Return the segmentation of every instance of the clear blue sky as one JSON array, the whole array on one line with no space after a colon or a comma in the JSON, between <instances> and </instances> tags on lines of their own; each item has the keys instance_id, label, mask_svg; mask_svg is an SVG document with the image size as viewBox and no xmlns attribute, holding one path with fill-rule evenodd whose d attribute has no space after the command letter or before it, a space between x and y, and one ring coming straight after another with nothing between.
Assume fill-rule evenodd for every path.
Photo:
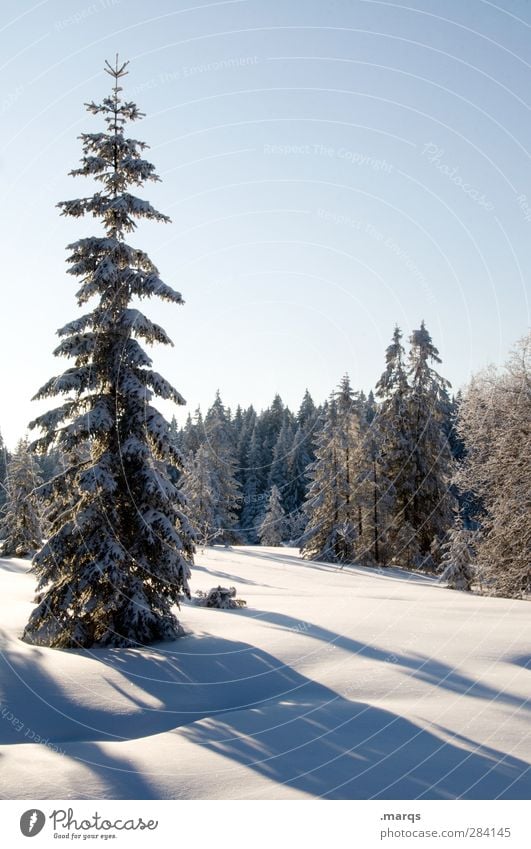
<instances>
[{"instance_id":1,"label":"clear blue sky","mask_svg":"<svg viewBox=\"0 0 531 849\"><path fill-rule=\"evenodd\" d=\"M503 362L511 346L529 327L528 287L531 264L531 4L525 0L410 0L404 4L371 0L232 0L210 4L188 0L46 0L37 3L3 0L1 15L0 173L2 198L1 429L10 447L41 408L29 400L41 384L68 364L52 357L56 329L77 315L76 281L65 273L66 243L99 230L96 222L61 219L54 203L92 192L90 182L66 176L80 158L79 131L99 131L101 122L85 113L83 102L106 95L109 81L101 66L117 52L131 62L125 91L148 116L132 132L151 145L150 157L164 181L143 194L173 219L171 225L140 225L133 239L151 254L165 280L183 292L185 307L151 304L146 311L166 327L176 347L154 350L154 364L189 400L184 412L209 405L218 386L226 403L267 407L276 391L295 408L306 386L320 402L348 369L355 387L371 388L383 368L384 352L397 321L406 335L424 319L444 360L442 371L457 388L488 362Z\"/></svg>"}]
</instances>

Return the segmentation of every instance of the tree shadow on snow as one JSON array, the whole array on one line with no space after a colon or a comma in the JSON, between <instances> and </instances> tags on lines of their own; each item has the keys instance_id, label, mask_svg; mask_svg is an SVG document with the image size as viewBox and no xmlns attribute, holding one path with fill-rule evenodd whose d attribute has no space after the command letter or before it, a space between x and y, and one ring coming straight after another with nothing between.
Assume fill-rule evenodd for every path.
<instances>
[{"instance_id":1,"label":"tree shadow on snow","mask_svg":"<svg viewBox=\"0 0 531 849\"><path fill-rule=\"evenodd\" d=\"M21 558L16 559L18 560L6 559L0 559L0 569L7 572L16 573L29 573L31 566L31 560L29 559L24 562L20 562Z\"/></svg>"},{"instance_id":2,"label":"tree shadow on snow","mask_svg":"<svg viewBox=\"0 0 531 849\"><path fill-rule=\"evenodd\" d=\"M325 651L332 647L344 650L371 660L392 665L404 671L412 677L437 687L466 696L505 704L525 710L531 710L530 700L495 688L467 676L450 666L435 658L415 652L401 654L358 641L348 636L336 633L320 626L280 613L241 609L240 615L252 615L252 618L270 623L287 632L297 632L326 645Z\"/></svg>"},{"instance_id":3,"label":"tree shadow on snow","mask_svg":"<svg viewBox=\"0 0 531 849\"><path fill-rule=\"evenodd\" d=\"M284 784L315 796L340 799L393 798L528 798L531 788L523 761L461 737L455 742L388 711L348 699L294 670L272 655L249 644L210 636L183 638L143 650L103 650L67 653L79 656L87 666L78 670L76 679L65 680L64 671L55 678L43 663L53 650L36 648L20 651L8 646L1 665L1 681L9 688L2 702L28 727L58 747L69 760L81 761L104 789L102 798L160 798L156 759L150 765L153 774L137 772L130 757L117 746L102 748L102 743L152 735L180 727L179 732L168 737L168 746L175 747L175 776L179 777L179 744L182 738L266 776L280 786ZM60 798L62 770L42 777L42 798ZM73 776L70 796L83 799L90 785ZM25 742L19 731L8 734L5 720L0 727L7 743ZM84 681L92 694L91 702L86 701L81 689ZM171 789L171 778L164 777L163 786Z\"/></svg>"},{"instance_id":4,"label":"tree shadow on snow","mask_svg":"<svg viewBox=\"0 0 531 849\"><path fill-rule=\"evenodd\" d=\"M311 682L307 693L299 692L298 697L242 714L238 712L210 718L183 729L181 733L191 741L258 772L278 784L295 788L317 797L335 799L455 799L527 798L531 788L527 763L461 737L456 744L446 736L440 737L400 716L376 707L349 701Z\"/></svg>"},{"instance_id":5,"label":"tree shadow on snow","mask_svg":"<svg viewBox=\"0 0 531 849\"><path fill-rule=\"evenodd\" d=\"M517 665L526 669L531 669L531 655L519 655L511 658L509 662L515 665Z\"/></svg>"},{"instance_id":6,"label":"tree shadow on snow","mask_svg":"<svg viewBox=\"0 0 531 849\"><path fill-rule=\"evenodd\" d=\"M277 589L277 587L266 584L262 582L253 581L253 580L221 571L194 563L194 572L201 572L240 584L264 587L270 589Z\"/></svg>"},{"instance_id":7,"label":"tree shadow on snow","mask_svg":"<svg viewBox=\"0 0 531 849\"><path fill-rule=\"evenodd\" d=\"M232 548L230 552L246 557L270 561L288 566L293 565L322 572L369 576L380 580L407 583L433 584L437 585L438 581L433 576L412 572L392 566L378 567L364 566L348 563L342 564L330 563L323 561L306 560L296 555L284 554L280 548L277 554L267 550L262 550L259 546L240 548Z\"/></svg>"}]
</instances>

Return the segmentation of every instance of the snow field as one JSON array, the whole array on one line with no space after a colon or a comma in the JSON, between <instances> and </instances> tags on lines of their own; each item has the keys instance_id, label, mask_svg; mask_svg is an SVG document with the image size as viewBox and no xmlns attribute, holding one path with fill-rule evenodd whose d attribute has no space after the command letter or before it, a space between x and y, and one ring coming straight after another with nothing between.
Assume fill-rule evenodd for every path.
<instances>
[{"instance_id":1,"label":"snow field","mask_svg":"<svg viewBox=\"0 0 531 849\"><path fill-rule=\"evenodd\" d=\"M0 560L2 624L0 755L0 792L3 798L123 798L300 799L529 798L531 791L529 724L529 603L476 596L444 589L431 579L392 569L343 568L302 561L294 548L238 547L198 551L192 583L194 589L234 585L249 607L234 611L220 611L183 604L179 617L189 636L143 649L60 651L27 645L18 639L32 607L34 579L25 560Z\"/></svg>"}]
</instances>

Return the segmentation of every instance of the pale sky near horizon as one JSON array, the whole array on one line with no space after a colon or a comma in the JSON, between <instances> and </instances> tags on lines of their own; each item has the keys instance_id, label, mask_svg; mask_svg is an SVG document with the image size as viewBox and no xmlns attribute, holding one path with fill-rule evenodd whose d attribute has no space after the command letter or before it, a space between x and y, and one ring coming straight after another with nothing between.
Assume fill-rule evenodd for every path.
<instances>
[{"instance_id":1,"label":"pale sky near horizon","mask_svg":"<svg viewBox=\"0 0 531 849\"><path fill-rule=\"evenodd\" d=\"M184 293L185 307L145 302L145 312L165 327L176 346L153 349L154 366L186 397L189 405L177 414L180 421L199 404L208 408L218 387L226 404L266 408L276 392L296 410L306 386L320 403L348 370L355 388L371 389L383 369L385 350L397 322L407 336L424 318L443 359L441 371L457 389L488 362L501 363L529 326L529 270L531 266L531 4L525 0L409 0L403 3L384 0L230 0L217 2L113 0L3 1L0 16L1 95L0 188L2 195L1 432L10 448L43 407L29 401L39 387L70 364L52 357L58 327L80 314L74 297L78 281L66 274L65 245L79 237L101 232L97 222L61 218L56 202L93 193L93 183L66 175L82 155L77 134L102 128L82 105L109 92L102 64L116 53L131 61L123 95L136 101L147 118L133 126L130 134L151 144L149 155L163 181L138 193L172 218L171 225L141 224L129 241L148 251L165 281Z\"/></svg>"}]
</instances>

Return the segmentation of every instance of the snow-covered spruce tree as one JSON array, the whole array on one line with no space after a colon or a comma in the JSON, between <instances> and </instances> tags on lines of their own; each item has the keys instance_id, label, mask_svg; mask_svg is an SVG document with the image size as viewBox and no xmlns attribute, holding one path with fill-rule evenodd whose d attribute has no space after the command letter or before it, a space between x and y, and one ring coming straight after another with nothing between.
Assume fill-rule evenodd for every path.
<instances>
[{"instance_id":1,"label":"snow-covered spruce tree","mask_svg":"<svg viewBox=\"0 0 531 849\"><path fill-rule=\"evenodd\" d=\"M421 556L429 555L434 537L443 538L452 524L455 499L449 487L453 470L451 453L447 434L450 402L448 394L449 382L438 374L431 364L441 362L438 351L433 344L430 334L422 321L420 329L414 331L410 339L408 409L412 448L411 465L413 491L406 512L406 517L416 531Z\"/></svg>"},{"instance_id":2,"label":"snow-covered spruce tree","mask_svg":"<svg viewBox=\"0 0 531 849\"><path fill-rule=\"evenodd\" d=\"M308 432L314 427L317 421L319 414L311 395L308 389L306 389L296 417L298 425Z\"/></svg>"},{"instance_id":3,"label":"snow-covered spruce tree","mask_svg":"<svg viewBox=\"0 0 531 849\"><path fill-rule=\"evenodd\" d=\"M517 344L503 372L490 369L475 377L465 393L460 407L459 432L464 441L466 452L463 464L455 479L462 491L471 492L481 505L483 511L475 516L480 526L474 542L478 575L485 593L502 597L523 598L531 595L531 466L529 462L531 450L531 333Z\"/></svg>"},{"instance_id":4,"label":"snow-covered spruce tree","mask_svg":"<svg viewBox=\"0 0 531 849\"><path fill-rule=\"evenodd\" d=\"M4 556L25 557L33 554L42 545L42 508L35 490L42 483L36 458L29 451L27 438L19 441L15 452L8 463L7 472L7 500L0 525L0 553Z\"/></svg>"},{"instance_id":5,"label":"snow-covered spruce tree","mask_svg":"<svg viewBox=\"0 0 531 849\"><path fill-rule=\"evenodd\" d=\"M289 454L288 471L288 478L283 500L287 515L289 526L289 537L293 540L298 540L304 531L306 523L306 517L302 509L306 496L309 482L308 475L308 469L312 461L309 451L308 442L300 425L295 430Z\"/></svg>"},{"instance_id":6,"label":"snow-covered spruce tree","mask_svg":"<svg viewBox=\"0 0 531 849\"><path fill-rule=\"evenodd\" d=\"M396 325L391 343L386 350L386 368L376 385L376 394L381 401L374 423L379 432L379 457L382 475L392 488L386 525L381 529L388 542L390 559L396 559L397 552L404 550L405 536L399 532L402 524L411 522L411 508L414 489L414 475L412 463L414 445L410 420L409 397L409 387L404 359L405 353L402 343L402 333Z\"/></svg>"},{"instance_id":7,"label":"snow-covered spruce tree","mask_svg":"<svg viewBox=\"0 0 531 849\"><path fill-rule=\"evenodd\" d=\"M382 423L372 400L369 410L365 410L364 424L362 428L363 444L363 464L359 487L359 493L364 499L362 537L365 563L385 565L391 557L390 534L393 524L393 510L395 506L395 488L389 477L382 451L385 436L381 428Z\"/></svg>"},{"instance_id":8,"label":"snow-covered spruce tree","mask_svg":"<svg viewBox=\"0 0 531 849\"><path fill-rule=\"evenodd\" d=\"M141 157L147 144L125 136L125 124L143 117L135 104L121 99L121 78L128 72L117 61L105 69L113 79L113 92L100 103L88 103L88 112L104 119L104 131L81 134L83 153L80 167L70 173L96 179L100 186L92 196L60 203L62 214L76 218L87 215L102 220L103 234L81 239L70 246L69 272L82 281L76 297L81 307L94 298L94 308L58 331L61 341L54 354L72 359L75 363L40 389L37 399L66 395L62 404L31 423L45 434L33 444L38 452L58 447L69 461L67 469L43 487L43 494L52 506L52 534L33 560L43 598L30 617L22 638L27 642L55 647L136 646L179 636L183 631L171 609L182 593L189 594L188 581L193 554L193 532L187 518L183 498L168 476L168 463L180 467L183 459L171 442L168 423L150 403L153 394L182 405L182 396L163 378L151 369L151 360L138 342L172 344L164 330L130 305L133 299L156 297L181 305L181 295L163 282L148 255L125 241L138 218L165 222L169 219L129 192L130 187L158 180L152 165Z\"/></svg>"},{"instance_id":9,"label":"snow-covered spruce tree","mask_svg":"<svg viewBox=\"0 0 531 849\"><path fill-rule=\"evenodd\" d=\"M237 515L241 499L240 488L236 477L237 467L236 448L234 444L230 427L230 415L222 402L218 391L214 403L207 413L204 422L205 444L217 500L217 510L220 530L219 541L228 544L234 544L240 542L238 533L236 529Z\"/></svg>"},{"instance_id":10,"label":"snow-covered spruce tree","mask_svg":"<svg viewBox=\"0 0 531 849\"><path fill-rule=\"evenodd\" d=\"M275 485L279 492L282 504L285 505L287 489L291 476L290 464L291 456L291 450L293 445L294 427L287 419L283 424L274 447L268 482L269 490Z\"/></svg>"},{"instance_id":11,"label":"snow-covered spruce tree","mask_svg":"<svg viewBox=\"0 0 531 849\"><path fill-rule=\"evenodd\" d=\"M412 569L422 560L419 548L416 531L408 521L402 521L399 526L394 536L392 563L406 569Z\"/></svg>"},{"instance_id":12,"label":"snow-covered spruce tree","mask_svg":"<svg viewBox=\"0 0 531 849\"><path fill-rule=\"evenodd\" d=\"M195 456L190 455L185 466L185 471L181 479L182 491L186 499L188 514L196 535L197 543L203 548L219 540L222 535L224 517L221 515L219 494L217 490L217 479L211 465L211 457L207 445L203 444L198 449Z\"/></svg>"},{"instance_id":13,"label":"snow-covered spruce tree","mask_svg":"<svg viewBox=\"0 0 531 849\"><path fill-rule=\"evenodd\" d=\"M264 511L266 498L263 492L263 481L265 468L263 460L263 450L259 427L255 423L250 440L244 469L243 504L240 519L240 530L250 544L256 544L258 540L258 530Z\"/></svg>"},{"instance_id":14,"label":"snow-covered spruce tree","mask_svg":"<svg viewBox=\"0 0 531 849\"><path fill-rule=\"evenodd\" d=\"M360 452L361 448L359 420L349 379L346 375L329 403L323 427L318 436L316 446L316 461L310 466L309 473L311 482L305 507L308 523L302 538L301 554L307 559L334 562L352 562L356 559L359 530L359 505L355 494L360 468Z\"/></svg>"},{"instance_id":15,"label":"snow-covered spruce tree","mask_svg":"<svg viewBox=\"0 0 531 849\"><path fill-rule=\"evenodd\" d=\"M255 428L257 416L254 408L252 406L241 412L241 422L239 422L237 431L235 435L237 465L236 476L241 492L244 493L248 468L247 463L252 435ZM243 528L242 519L245 503L243 497L240 512L238 519L239 528Z\"/></svg>"},{"instance_id":16,"label":"snow-covered spruce tree","mask_svg":"<svg viewBox=\"0 0 531 849\"><path fill-rule=\"evenodd\" d=\"M277 546L281 545L285 537L287 529L286 515L282 505L281 495L276 485L273 485L270 494L265 515L259 529L259 536L261 545L268 546Z\"/></svg>"},{"instance_id":17,"label":"snow-covered spruce tree","mask_svg":"<svg viewBox=\"0 0 531 849\"><path fill-rule=\"evenodd\" d=\"M273 461L273 457L274 449L279 437L283 425L287 422L291 422L292 416L290 412L283 402L278 393L274 398L271 406L261 413L258 420L257 425L262 447L264 467L263 493L268 493L270 488L268 479L269 469Z\"/></svg>"},{"instance_id":18,"label":"snow-covered spruce tree","mask_svg":"<svg viewBox=\"0 0 531 849\"><path fill-rule=\"evenodd\" d=\"M1 518L2 508L7 498L6 480L7 476L7 466L9 458L3 439L1 432L0 433L0 516Z\"/></svg>"},{"instance_id":19,"label":"snow-covered spruce tree","mask_svg":"<svg viewBox=\"0 0 531 849\"><path fill-rule=\"evenodd\" d=\"M194 455L204 440L204 426L202 414L199 406L195 412L193 420L189 413L181 435L181 441L183 454L187 459L190 455Z\"/></svg>"},{"instance_id":20,"label":"snow-covered spruce tree","mask_svg":"<svg viewBox=\"0 0 531 849\"><path fill-rule=\"evenodd\" d=\"M459 517L448 533L448 540L442 545L443 550L442 563L443 571L439 581L446 583L449 588L464 591L470 591L476 574L474 544L475 532L465 529L462 521Z\"/></svg>"}]
</instances>

